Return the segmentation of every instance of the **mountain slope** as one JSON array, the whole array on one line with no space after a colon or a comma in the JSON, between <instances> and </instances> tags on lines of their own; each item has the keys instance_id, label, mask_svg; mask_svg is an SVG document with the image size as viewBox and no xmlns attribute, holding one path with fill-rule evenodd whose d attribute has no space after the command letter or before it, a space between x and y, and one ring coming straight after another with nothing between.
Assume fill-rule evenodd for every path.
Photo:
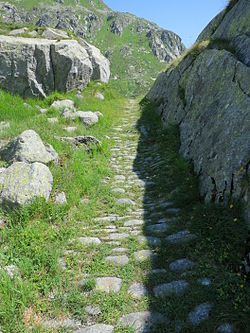
<instances>
[{"instance_id":1,"label":"mountain slope","mask_svg":"<svg viewBox=\"0 0 250 333\"><path fill-rule=\"evenodd\" d=\"M21 2L13 0L8 2L0 1L0 11L2 22L28 25L34 25L42 27L47 26L68 30L85 39L100 49L109 59L111 63L112 79L111 84L126 94L140 94L146 91L152 83L160 71L164 69L167 63L181 55L185 49L179 36L172 32L162 29L155 24L127 13L118 13L111 10L101 0L73 0L56 0L58 1L47 0L39 4L35 1L31 0L26 0Z\"/></svg>"}]
</instances>

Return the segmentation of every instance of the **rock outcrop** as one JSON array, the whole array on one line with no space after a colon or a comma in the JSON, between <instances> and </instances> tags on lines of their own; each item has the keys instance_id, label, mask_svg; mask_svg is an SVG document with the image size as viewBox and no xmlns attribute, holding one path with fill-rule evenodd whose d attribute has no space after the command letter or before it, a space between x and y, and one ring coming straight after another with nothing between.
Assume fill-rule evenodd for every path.
<instances>
[{"instance_id":1,"label":"rock outcrop","mask_svg":"<svg viewBox=\"0 0 250 333\"><path fill-rule=\"evenodd\" d=\"M181 146L180 151L188 160L193 160L195 171L200 176L200 193L206 200L221 201L228 197L241 198L249 205L249 190L248 173L250 158L250 123L249 119L250 109L250 59L250 4L248 0L238 0L232 8L225 10L214 19L202 33L194 46L179 62L169 67L166 72L161 73L147 96L152 101L157 104L157 109L166 127L171 123L180 125Z\"/></svg>"},{"instance_id":2,"label":"rock outcrop","mask_svg":"<svg viewBox=\"0 0 250 333\"><path fill-rule=\"evenodd\" d=\"M30 38L6 36L0 36L0 87L13 93L18 94L24 97L44 97L51 92L56 91L64 92L75 88L82 89L87 85L92 78L100 80L104 82L108 82L110 74L109 67L109 61L95 48L89 45L85 47L75 40L54 40L39 38Z\"/></svg>"}]
</instances>

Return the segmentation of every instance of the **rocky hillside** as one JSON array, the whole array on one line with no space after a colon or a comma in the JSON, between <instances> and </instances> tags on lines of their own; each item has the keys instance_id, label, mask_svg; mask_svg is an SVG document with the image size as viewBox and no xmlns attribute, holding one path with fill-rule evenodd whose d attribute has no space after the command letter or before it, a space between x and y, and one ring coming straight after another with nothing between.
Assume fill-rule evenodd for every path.
<instances>
[{"instance_id":1,"label":"rocky hillside","mask_svg":"<svg viewBox=\"0 0 250 333\"><path fill-rule=\"evenodd\" d=\"M127 13L118 13L113 11L109 8L100 0L74 0L56 1L48 0L38 3L34 1L17 1L13 0L8 2L0 1L1 27L1 33L5 33L11 27L5 23L10 23L17 27L21 25L26 26L31 25L42 28L49 27L67 30L79 37L83 38L97 47L102 51L111 62L112 81L112 85L127 94L139 94L146 91L150 86L160 71L164 69L167 63L181 55L185 48L181 41L180 37L171 31L163 30L155 24Z\"/></svg>"},{"instance_id":2,"label":"rocky hillside","mask_svg":"<svg viewBox=\"0 0 250 333\"><path fill-rule=\"evenodd\" d=\"M193 161L195 172L199 174L201 187L200 188L201 195L207 200L222 201L228 196L232 200L240 198L249 205L249 184L248 179L250 137L249 139L250 127L249 117L250 111L250 87L249 83L250 73L249 63L250 55L250 4L249 0L230 1L227 8L215 18L201 34L196 43L182 58L172 64L165 72L161 74L148 94L148 98L157 104L157 109L166 127L171 123L180 125L181 147L181 153L188 159Z\"/></svg>"}]
</instances>

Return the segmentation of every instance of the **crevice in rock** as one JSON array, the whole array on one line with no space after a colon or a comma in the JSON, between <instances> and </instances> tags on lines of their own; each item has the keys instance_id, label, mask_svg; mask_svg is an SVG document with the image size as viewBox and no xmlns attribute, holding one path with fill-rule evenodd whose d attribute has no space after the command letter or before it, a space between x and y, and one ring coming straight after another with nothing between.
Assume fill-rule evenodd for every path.
<instances>
[{"instance_id":1,"label":"crevice in rock","mask_svg":"<svg viewBox=\"0 0 250 333\"><path fill-rule=\"evenodd\" d=\"M56 74L53 58L53 54L55 51L55 47L54 45L50 45L50 49L49 56L52 70L53 76L53 86L55 91L56 87L55 84L56 84L55 79Z\"/></svg>"},{"instance_id":2,"label":"crevice in rock","mask_svg":"<svg viewBox=\"0 0 250 333\"><path fill-rule=\"evenodd\" d=\"M213 177L211 177L212 183L214 187L213 188L211 196L211 201L214 202L216 201L217 192L217 188L215 178Z\"/></svg>"}]
</instances>

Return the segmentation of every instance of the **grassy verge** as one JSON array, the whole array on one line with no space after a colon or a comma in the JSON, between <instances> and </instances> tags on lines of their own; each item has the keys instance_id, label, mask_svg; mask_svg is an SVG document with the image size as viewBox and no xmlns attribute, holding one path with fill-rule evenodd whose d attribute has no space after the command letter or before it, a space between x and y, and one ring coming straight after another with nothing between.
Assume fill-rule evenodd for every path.
<instances>
[{"instance_id":1,"label":"grassy verge","mask_svg":"<svg viewBox=\"0 0 250 333\"><path fill-rule=\"evenodd\" d=\"M26 129L34 129L44 141L53 145L59 155L59 164L53 164L49 166L54 178L54 184L51 199L48 203L42 202L36 202L18 211L6 212L1 213L8 225L0 230L0 268L10 264L17 266L19 271L19 278L11 279L2 269L0 281L0 328L5 332L51 332L51 330L35 329L43 317L63 317L69 315L74 316L84 313L84 303L79 292L71 285L72 277L63 275L57 260L62 254L69 239L73 238L79 231L81 221L89 221L94 214L103 209L110 194L105 186L101 186L101 180L110 175L109 160L112 141L106 137L109 133L112 126L117 123L125 103L124 99L115 94L108 86L95 84L91 84L85 91L83 100L76 98L73 93L64 95L54 94L43 101L34 100L30 99L26 101L30 106L24 105L22 99L0 91L1 114L0 121L10 121L10 128L0 132L0 142L4 142L16 136ZM73 98L80 110L100 111L104 115L94 127L88 129L77 123L61 118L58 111L51 109L45 114L41 114L36 105L46 108L57 98ZM71 125L78 127L74 135L93 135L103 142L102 150L93 150L91 154L86 153L83 148L73 149L69 144L57 141L54 136L65 136L69 135L63 127ZM53 203L53 198L59 191L65 191L68 202L66 206L58 206ZM57 290L61 298L52 305L49 299L50 292ZM105 101L100 101L94 97L96 91L102 92L105 96ZM54 124L47 122L49 117L58 117L59 122Z\"/></svg>"}]
</instances>

